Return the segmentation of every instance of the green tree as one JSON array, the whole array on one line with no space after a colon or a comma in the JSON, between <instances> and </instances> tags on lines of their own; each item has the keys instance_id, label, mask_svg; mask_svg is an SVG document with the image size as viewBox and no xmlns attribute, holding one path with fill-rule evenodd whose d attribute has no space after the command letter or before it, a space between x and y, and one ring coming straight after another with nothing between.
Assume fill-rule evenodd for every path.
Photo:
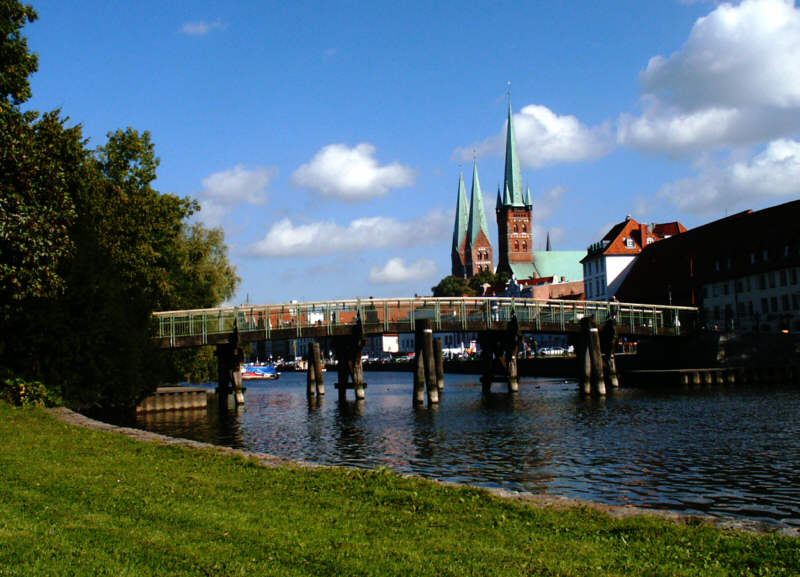
<instances>
[{"instance_id":1,"label":"green tree","mask_svg":"<svg viewBox=\"0 0 800 577\"><path fill-rule=\"evenodd\" d=\"M93 151L88 150L79 126L68 128L59 111L41 115L20 111L18 105L31 95L27 76L36 69L36 55L30 54L20 28L37 17L32 8L6 0L0 0L0 243L0 377L22 377L42 380L50 387L59 382L65 400L76 406L130 407L169 375L186 374L185 367L208 366L209 352L173 355L154 349L150 337L151 314L155 309L211 307L232 296L239 279L229 262L222 231L188 223L199 204L191 199L161 193L152 187L159 163L149 133L128 129L110 133L106 144Z\"/></svg>"},{"instance_id":2,"label":"green tree","mask_svg":"<svg viewBox=\"0 0 800 577\"><path fill-rule=\"evenodd\" d=\"M502 287L506 284L510 277L505 273L496 273L486 270L470 278L468 284L477 295L483 295L483 285L488 284L496 288Z\"/></svg>"},{"instance_id":3,"label":"green tree","mask_svg":"<svg viewBox=\"0 0 800 577\"><path fill-rule=\"evenodd\" d=\"M38 69L38 55L29 52L26 38L21 33L22 28L28 23L35 21L38 16L32 6L23 4L15 0L0 0L0 108L18 105L31 97L31 91L28 77Z\"/></svg>"},{"instance_id":4,"label":"green tree","mask_svg":"<svg viewBox=\"0 0 800 577\"><path fill-rule=\"evenodd\" d=\"M435 286L431 289L434 297L449 297L473 296L476 294L465 279L461 277L451 275L444 278Z\"/></svg>"}]
</instances>

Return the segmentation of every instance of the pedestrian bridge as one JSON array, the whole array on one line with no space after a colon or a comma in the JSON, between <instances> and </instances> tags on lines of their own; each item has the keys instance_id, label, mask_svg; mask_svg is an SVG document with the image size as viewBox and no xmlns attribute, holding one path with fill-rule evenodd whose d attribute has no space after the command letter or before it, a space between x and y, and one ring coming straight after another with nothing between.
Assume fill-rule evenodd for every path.
<instances>
[{"instance_id":1,"label":"pedestrian bridge","mask_svg":"<svg viewBox=\"0 0 800 577\"><path fill-rule=\"evenodd\" d=\"M361 299L233 307L157 312L152 315L152 336L162 348L170 348L302 338L319 338L351 335L358 324L363 334L414 333L423 319L436 332L478 332L507 330L512 322L523 332L576 334L581 332L581 319L591 316L600 324L613 317L620 335L672 337L693 332L697 325L698 309L694 307L666 306L602 301L548 300L516 298L486 298L482 297L442 298L427 297L399 299Z\"/></svg>"}]
</instances>

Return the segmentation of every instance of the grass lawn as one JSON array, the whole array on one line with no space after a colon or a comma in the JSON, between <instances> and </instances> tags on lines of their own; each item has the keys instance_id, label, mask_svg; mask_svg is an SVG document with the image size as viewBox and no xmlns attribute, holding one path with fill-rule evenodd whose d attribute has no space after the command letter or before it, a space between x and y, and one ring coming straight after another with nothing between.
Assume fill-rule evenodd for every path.
<instances>
[{"instance_id":1,"label":"grass lawn","mask_svg":"<svg viewBox=\"0 0 800 577\"><path fill-rule=\"evenodd\" d=\"M729 532L706 526L678 524L655 517L617 519L592 509L576 508L560 511L503 500L479 489L448 487L383 471L288 467L264 468L253 460L202 450L137 441L120 435L65 425L40 409L17 409L0 402L0 576L115 575L125 576L242 575L429 575L433 576L502 575L667 575L800 575L800 541L787 537Z\"/></svg>"}]
</instances>

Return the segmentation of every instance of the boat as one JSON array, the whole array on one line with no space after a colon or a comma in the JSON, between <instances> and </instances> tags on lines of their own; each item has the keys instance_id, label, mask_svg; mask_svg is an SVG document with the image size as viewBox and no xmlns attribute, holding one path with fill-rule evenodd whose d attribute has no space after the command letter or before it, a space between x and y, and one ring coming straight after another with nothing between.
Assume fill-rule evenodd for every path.
<instances>
[{"instance_id":1,"label":"boat","mask_svg":"<svg viewBox=\"0 0 800 577\"><path fill-rule=\"evenodd\" d=\"M242 380L274 380L279 378L280 374L273 365L256 363L245 363L240 366Z\"/></svg>"}]
</instances>

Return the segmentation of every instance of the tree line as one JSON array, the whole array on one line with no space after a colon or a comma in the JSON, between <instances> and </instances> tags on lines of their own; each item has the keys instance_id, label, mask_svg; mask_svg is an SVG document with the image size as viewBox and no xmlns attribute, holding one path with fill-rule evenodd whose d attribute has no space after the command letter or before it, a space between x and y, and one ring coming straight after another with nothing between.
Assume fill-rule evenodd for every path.
<instances>
[{"instance_id":1,"label":"tree line","mask_svg":"<svg viewBox=\"0 0 800 577\"><path fill-rule=\"evenodd\" d=\"M80 128L59 110L43 113L21 108L31 96L29 76L38 70L38 57L29 50L22 28L38 18L34 8L14 0L0 0L0 378L38 380L72 406L129 408L166 380L179 380L202 375L213 360L208 351L158 352L151 343L151 313L156 310L214 307L232 296L240 279L228 258L223 232L190 220L199 209L197 201L154 189L159 162L149 132L126 128L109 132L105 144L92 148Z\"/></svg>"}]
</instances>

